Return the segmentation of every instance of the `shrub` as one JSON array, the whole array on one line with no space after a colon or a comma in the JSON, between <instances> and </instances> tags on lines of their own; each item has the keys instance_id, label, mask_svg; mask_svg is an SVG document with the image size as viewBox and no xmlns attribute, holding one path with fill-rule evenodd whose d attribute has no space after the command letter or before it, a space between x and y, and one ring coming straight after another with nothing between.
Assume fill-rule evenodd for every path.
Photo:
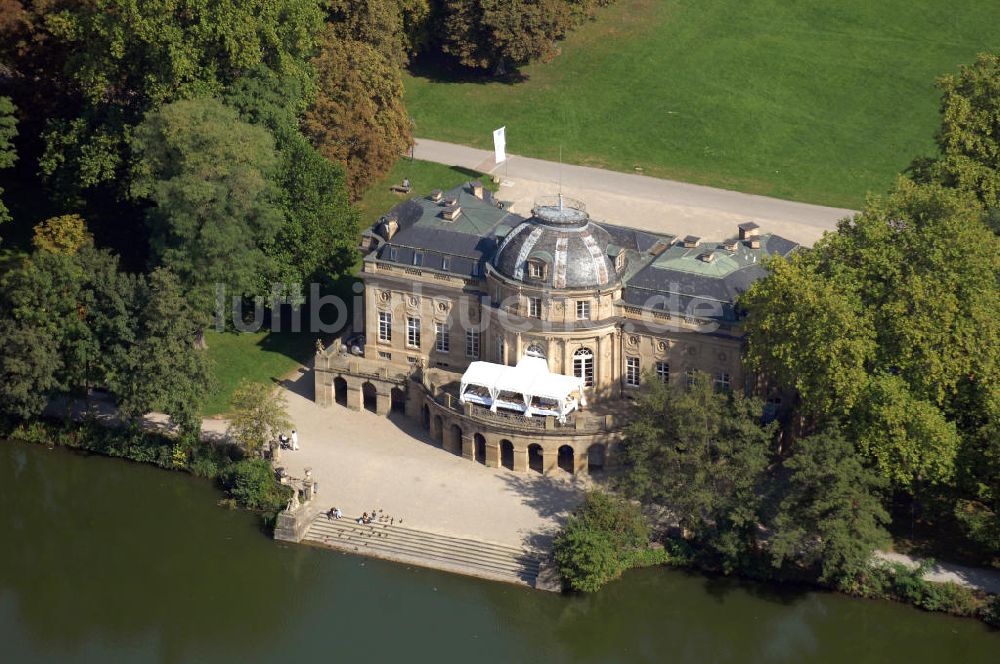
<instances>
[{"instance_id":1,"label":"shrub","mask_svg":"<svg viewBox=\"0 0 1000 664\"><path fill-rule=\"evenodd\" d=\"M291 496L291 489L279 483L269 463L261 459L244 459L224 469L220 476L220 483L229 496L246 508L267 513L276 513L285 507Z\"/></svg>"},{"instance_id":2,"label":"shrub","mask_svg":"<svg viewBox=\"0 0 1000 664\"><path fill-rule=\"evenodd\" d=\"M1000 595L993 595L986 603L983 607L980 615L984 622L995 627L1000 627Z\"/></svg>"},{"instance_id":3,"label":"shrub","mask_svg":"<svg viewBox=\"0 0 1000 664\"><path fill-rule=\"evenodd\" d=\"M638 508L630 503L602 492L591 492L587 496L582 507L567 520L567 524L554 541L554 557L567 586L576 591L593 592L609 581L619 577L626 569L665 562L670 555L648 551L648 529Z\"/></svg>"}]
</instances>

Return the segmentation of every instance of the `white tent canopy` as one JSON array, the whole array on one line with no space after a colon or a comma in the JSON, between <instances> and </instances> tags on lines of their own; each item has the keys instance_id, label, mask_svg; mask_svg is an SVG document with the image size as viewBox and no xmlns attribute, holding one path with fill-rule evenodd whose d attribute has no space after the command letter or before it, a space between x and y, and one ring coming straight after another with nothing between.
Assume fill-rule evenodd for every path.
<instances>
[{"instance_id":1,"label":"white tent canopy","mask_svg":"<svg viewBox=\"0 0 1000 664\"><path fill-rule=\"evenodd\" d=\"M532 356L524 356L515 367L479 361L471 363L462 378L459 398L461 403L470 402L489 407L494 413L499 407L524 413L528 417L535 415L554 415L564 422L567 415L580 406L586 406L583 378L550 373L545 359Z\"/></svg>"}]
</instances>

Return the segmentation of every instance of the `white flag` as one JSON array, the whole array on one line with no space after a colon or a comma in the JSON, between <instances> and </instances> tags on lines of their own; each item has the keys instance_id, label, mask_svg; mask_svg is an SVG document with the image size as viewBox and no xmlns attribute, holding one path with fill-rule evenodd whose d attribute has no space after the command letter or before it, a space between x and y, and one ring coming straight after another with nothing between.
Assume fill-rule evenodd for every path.
<instances>
[{"instance_id":1,"label":"white flag","mask_svg":"<svg viewBox=\"0 0 1000 664\"><path fill-rule=\"evenodd\" d=\"M495 163L498 164L506 160L506 154L505 150L506 146L505 131L506 127L504 126L493 131L493 136L495 151Z\"/></svg>"}]
</instances>

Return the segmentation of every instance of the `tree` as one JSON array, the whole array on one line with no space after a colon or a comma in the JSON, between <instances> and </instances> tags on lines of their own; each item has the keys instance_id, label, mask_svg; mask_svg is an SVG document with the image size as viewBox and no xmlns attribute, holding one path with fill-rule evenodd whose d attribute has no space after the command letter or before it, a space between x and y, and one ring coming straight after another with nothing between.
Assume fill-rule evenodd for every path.
<instances>
[{"instance_id":1,"label":"tree","mask_svg":"<svg viewBox=\"0 0 1000 664\"><path fill-rule=\"evenodd\" d=\"M780 505L773 523L773 534L769 541L769 550L776 568L788 560L810 568L818 565L820 581L836 584L854 579L866 569L874 551L886 545L889 539L884 527L890 517L881 504L877 493L886 483L875 473L865 467L856 454L853 446L838 429L832 428L800 440L791 457L784 462L784 467L790 473L780 492Z\"/></svg>"},{"instance_id":2,"label":"tree","mask_svg":"<svg viewBox=\"0 0 1000 664\"><path fill-rule=\"evenodd\" d=\"M12 167L18 157L13 145L13 141L17 134L17 120L14 114L15 109L9 97L0 97L0 170ZM0 224L10 220L10 213L0 198ZM0 186L0 197L3 193L3 188Z\"/></svg>"},{"instance_id":3,"label":"tree","mask_svg":"<svg viewBox=\"0 0 1000 664\"><path fill-rule=\"evenodd\" d=\"M727 572L748 564L750 556L756 552L761 489L775 426L758 424L763 404L736 394L714 392L711 377L698 372L690 386L666 386L655 380L647 381L647 390L634 409L636 419L626 429L624 458L629 466L621 481L622 488L633 497L665 506L676 516L680 524L716 556Z\"/></svg>"},{"instance_id":4,"label":"tree","mask_svg":"<svg viewBox=\"0 0 1000 664\"><path fill-rule=\"evenodd\" d=\"M93 246L93 238L88 231L84 220L79 214L69 214L51 218L35 226L33 234L32 245L37 250L57 253L76 254L83 246Z\"/></svg>"},{"instance_id":5,"label":"tree","mask_svg":"<svg viewBox=\"0 0 1000 664\"><path fill-rule=\"evenodd\" d=\"M52 86L42 85L60 101L52 105L57 114L41 114L52 119L44 136L47 144L41 170L67 188L86 188L124 176L129 158L127 138L134 126L148 113L171 101L220 93L224 86L261 64L298 79L306 90L312 83L308 60L316 33L322 25L322 13L316 0L223 0L203 4L172 0L103 0L99 2L56 2L36 0L26 2L22 17L6 26L4 54L26 78L20 88L26 97L33 94L28 88L42 80Z\"/></svg>"},{"instance_id":6,"label":"tree","mask_svg":"<svg viewBox=\"0 0 1000 664\"><path fill-rule=\"evenodd\" d=\"M350 194L357 200L370 183L386 173L412 144L411 123L402 102L403 88L398 67L388 58L371 45L360 41L338 39L333 30L327 30L320 41L319 53L313 61L317 76L317 94L303 121L303 130L323 157L345 165Z\"/></svg>"},{"instance_id":7,"label":"tree","mask_svg":"<svg viewBox=\"0 0 1000 664\"><path fill-rule=\"evenodd\" d=\"M329 0L326 6L328 17L328 25L338 39L360 41L371 46L396 66L405 65L409 58L426 40L426 24L431 12L428 0Z\"/></svg>"},{"instance_id":8,"label":"tree","mask_svg":"<svg viewBox=\"0 0 1000 664\"><path fill-rule=\"evenodd\" d=\"M567 585L574 590L586 592L595 592L607 582L619 577L631 564L631 554L648 546L649 540L648 529L638 507L622 499L600 491L592 491L587 494L580 509L568 518L565 526L556 537L553 544L555 560Z\"/></svg>"},{"instance_id":9,"label":"tree","mask_svg":"<svg viewBox=\"0 0 1000 664\"><path fill-rule=\"evenodd\" d=\"M942 125L936 136L939 153L937 157L930 159L917 159L912 167L918 179L925 182L934 181L974 194L988 208L1000 208L1000 55L984 53L979 55L974 65L961 67L958 75L946 75L938 80L938 86L942 91L941 109Z\"/></svg>"},{"instance_id":10,"label":"tree","mask_svg":"<svg viewBox=\"0 0 1000 664\"><path fill-rule=\"evenodd\" d=\"M117 399L119 411L125 418L134 422L150 412L165 412L184 437L195 437L200 430L201 420L199 411L212 380L208 359L204 351L195 347L200 320L187 301L177 278L167 270L160 268L153 271L138 290L140 302L135 323L137 329L134 343L120 349L108 378L109 386Z\"/></svg>"},{"instance_id":11,"label":"tree","mask_svg":"<svg viewBox=\"0 0 1000 664\"><path fill-rule=\"evenodd\" d=\"M291 426L287 412L287 401L282 393L267 385L244 380L236 389L232 398L233 408L228 431L229 436L249 453L257 453Z\"/></svg>"},{"instance_id":12,"label":"tree","mask_svg":"<svg viewBox=\"0 0 1000 664\"><path fill-rule=\"evenodd\" d=\"M489 69L500 76L510 69L540 59L550 58L556 51L556 41L564 37L572 21L573 14L564 0L442 0L440 7L441 17L439 40L443 52L454 57L464 66L480 69Z\"/></svg>"},{"instance_id":13,"label":"tree","mask_svg":"<svg viewBox=\"0 0 1000 664\"><path fill-rule=\"evenodd\" d=\"M86 396L89 387L104 384L111 359L133 340L131 324L135 313L131 305L135 280L118 272L117 259L108 252L85 246L74 254L39 251L5 275L0 290L0 318L6 322L3 328L5 387L12 399L9 412L25 418L40 414L49 397L59 393Z\"/></svg>"},{"instance_id":14,"label":"tree","mask_svg":"<svg viewBox=\"0 0 1000 664\"><path fill-rule=\"evenodd\" d=\"M272 179L277 191L276 200L282 209L284 220L274 239L263 247L272 271L266 279L271 282L301 283L320 278L335 278L354 267L358 232L357 212L350 204L343 165L325 160L299 131L297 112L302 102L302 91L293 78L279 76L265 67L245 76L226 90L225 102L238 111L246 122L267 128L274 135L280 162Z\"/></svg>"},{"instance_id":15,"label":"tree","mask_svg":"<svg viewBox=\"0 0 1000 664\"><path fill-rule=\"evenodd\" d=\"M149 114L135 132L133 144L142 161L132 194L149 199L152 205L147 214L154 260L175 273L198 312L207 317L211 310L216 285L226 285L232 294L252 294L266 292L264 281L272 269L262 248L273 242L283 220L271 179L278 162L272 137L265 129L242 122L235 111L210 98L177 101Z\"/></svg>"},{"instance_id":16,"label":"tree","mask_svg":"<svg viewBox=\"0 0 1000 664\"><path fill-rule=\"evenodd\" d=\"M850 429L857 443L859 451L869 458L884 477L900 488L911 489L921 482L946 483L952 478L954 471L954 460L960 444L960 437L954 423L947 420L942 412L931 403L913 396L903 378L894 375L878 374L872 378L861 398Z\"/></svg>"},{"instance_id":17,"label":"tree","mask_svg":"<svg viewBox=\"0 0 1000 664\"><path fill-rule=\"evenodd\" d=\"M865 385L868 367L875 354L875 333L870 319L861 308L859 298L836 281L826 279L809 257L796 255L787 260L779 257L768 263L768 277L757 282L741 297L740 303L748 312L745 327L748 343L746 358L747 364L778 385L796 390L801 400L801 411L814 420L843 413L853 406Z\"/></svg>"}]
</instances>

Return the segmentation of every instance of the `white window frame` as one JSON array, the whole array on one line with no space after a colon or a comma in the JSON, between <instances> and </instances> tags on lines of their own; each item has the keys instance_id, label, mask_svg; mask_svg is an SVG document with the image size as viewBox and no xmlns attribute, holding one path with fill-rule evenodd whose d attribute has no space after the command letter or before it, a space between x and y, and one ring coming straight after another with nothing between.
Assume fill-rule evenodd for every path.
<instances>
[{"instance_id":1,"label":"white window frame","mask_svg":"<svg viewBox=\"0 0 1000 664\"><path fill-rule=\"evenodd\" d=\"M480 355L480 330L473 328L466 329L466 357L478 359Z\"/></svg>"},{"instance_id":2,"label":"white window frame","mask_svg":"<svg viewBox=\"0 0 1000 664\"><path fill-rule=\"evenodd\" d=\"M580 378L584 378L585 387L592 387L594 384L594 353L588 348L581 348L574 352L573 359L573 375Z\"/></svg>"},{"instance_id":3,"label":"white window frame","mask_svg":"<svg viewBox=\"0 0 1000 664\"><path fill-rule=\"evenodd\" d=\"M626 372L625 381L627 386L632 387L638 387L640 384L640 358L636 356L626 356Z\"/></svg>"},{"instance_id":4,"label":"white window frame","mask_svg":"<svg viewBox=\"0 0 1000 664\"><path fill-rule=\"evenodd\" d=\"M669 363L665 361L657 361L655 365L655 372L658 379L664 383L669 383L670 376Z\"/></svg>"},{"instance_id":5,"label":"white window frame","mask_svg":"<svg viewBox=\"0 0 1000 664\"><path fill-rule=\"evenodd\" d=\"M450 338L449 327L446 322L435 322L435 351L447 353L450 349Z\"/></svg>"},{"instance_id":6,"label":"white window frame","mask_svg":"<svg viewBox=\"0 0 1000 664\"><path fill-rule=\"evenodd\" d=\"M421 320L417 317L407 317L407 346L411 348L420 348L421 338Z\"/></svg>"},{"instance_id":7,"label":"white window frame","mask_svg":"<svg viewBox=\"0 0 1000 664\"><path fill-rule=\"evenodd\" d=\"M591 302L588 300L576 300L576 316L577 320L591 320Z\"/></svg>"},{"instance_id":8,"label":"white window frame","mask_svg":"<svg viewBox=\"0 0 1000 664\"><path fill-rule=\"evenodd\" d=\"M413 266L418 267L422 267L424 255L423 252L418 251L414 253L412 262Z\"/></svg>"},{"instance_id":9,"label":"white window frame","mask_svg":"<svg viewBox=\"0 0 1000 664\"><path fill-rule=\"evenodd\" d=\"M392 312L379 312L379 321L378 338L380 342L387 343L391 343L392 339Z\"/></svg>"},{"instance_id":10,"label":"white window frame","mask_svg":"<svg viewBox=\"0 0 1000 664\"><path fill-rule=\"evenodd\" d=\"M541 298L533 297L528 297L528 317L539 319L541 318L542 301Z\"/></svg>"},{"instance_id":11,"label":"white window frame","mask_svg":"<svg viewBox=\"0 0 1000 664\"><path fill-rule=\"evenodd\" d=\"M442 259L442 271L450 271L450 257L444 256Z\"/></svg>"}]
</instances>

